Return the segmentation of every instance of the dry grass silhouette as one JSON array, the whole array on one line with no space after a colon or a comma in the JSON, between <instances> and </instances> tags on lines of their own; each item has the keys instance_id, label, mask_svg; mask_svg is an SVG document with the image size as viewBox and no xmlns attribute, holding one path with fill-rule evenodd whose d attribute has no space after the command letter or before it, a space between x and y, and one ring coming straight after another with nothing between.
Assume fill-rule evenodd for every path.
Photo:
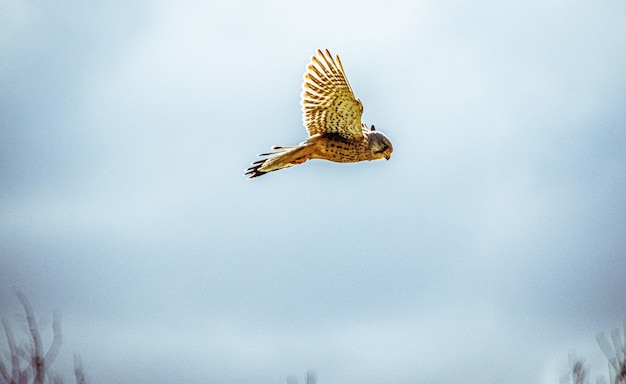
<instances>
[{"instance_id":1,"label":"dry grass silhouette","mask_svg":"<svg viewBox=\"0 0 626 384\"><path fill-rule=\"evenodd\" d=\"M626 384L626 322L625 320L623 335L621 335L619 329L613 329L611 333L611 340L609 341L603 331L596 335L596 339L600 348L604 354L608 361L609 379L611 384ZM584 364L582 359L570 356L570 373L561 381L565 384L570 378L573 384L589 384L589 370ZM596 379L596 384L605 383L605 378L601 376Z\"/></svg>"},{"instance_id":2,"label":"dry grass silhouette","mask_svg":"<svg viewBox=\"0 0 626 384\"><path fill-rule=\"evenodd\" d=\"M16 295L23 308L28 329L26 341L21 342L16 338L10 323L6 318L0 319L8 351L0 351L0 384L60 384L64 382L62 376L53 373L50 369L59 353L62 342L62 331L58 314L54 312L52 322L53 338L46 351L31 304L21 291L16 290ZM622 335L619 329L613 329L609 337L602 332L598 333L596 337L598 344L608 361L609 377L609 384L626 384L626 320ZM561 379L561 383L589 384L589 369L585 364L583 359L570 355L570 369L567 375ZM75 355L74 360L74 376L77 384L88 384L80 359ZM317 376L314 371L308 371L304 378L304 384L317 384ZM287 377L287 384L298 384L296 376L291 375ZM596 383L607 383L604 377L600 376L596 379Z\"/></svg>"},{"instance_id":3,"label":"dry grass silhouette","mask_svg":"<svg viewBox=\"0 0 626 384\"><path fill-rule=\"evenodd\" d=\"M15 293L23 308L28 329L28 341L23 343L17 341L9 321L5 318L0 319L8 347L8 352L0 354L0 384L39 384L50 383L60 384L64 381L61 376L52 374L49 369L58 355L62 342L62 331L58 313L53 313L52 327L53 331L53 338L49 348L45 350L44 345L31 304L21 291L17 289ZM75 376L77 384L87 384L81 362L75 357Z\"/></svg>"}]
</instances>

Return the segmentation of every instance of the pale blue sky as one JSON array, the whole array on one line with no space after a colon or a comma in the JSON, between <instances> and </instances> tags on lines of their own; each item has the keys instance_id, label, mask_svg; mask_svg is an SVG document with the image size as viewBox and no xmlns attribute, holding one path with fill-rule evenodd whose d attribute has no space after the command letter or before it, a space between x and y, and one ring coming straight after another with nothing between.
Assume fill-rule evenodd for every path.
<instances>
[{"instance_id":1,"label":"pale blue sky","mask_svg":"<svg viewBox=\"0 0 626 384\"><path fill-rule=\"evenodd\" d=\"M59 366L69 376L72 353L79 353L93 383L284 383L285 376L316 369L319 383L556 383L567 368L567 353L574 348L594 364L594 375L607 370L593 336L619 325L626 315L626 1L417 1L219 2L184 1L83 3L85 2L0 1L0 304L3 316L18 319L19 308L11 287L21 287L41 315L57 310L63 315L64 344ZM395 146L392 160L347 165L315 161L249 181L241 175L249 163L273 145L294 145L305 138L299 103L303 70L317 47L339 53L352 87L365 106L364 120L386 133Z\"/></svg>"}]
</instances>

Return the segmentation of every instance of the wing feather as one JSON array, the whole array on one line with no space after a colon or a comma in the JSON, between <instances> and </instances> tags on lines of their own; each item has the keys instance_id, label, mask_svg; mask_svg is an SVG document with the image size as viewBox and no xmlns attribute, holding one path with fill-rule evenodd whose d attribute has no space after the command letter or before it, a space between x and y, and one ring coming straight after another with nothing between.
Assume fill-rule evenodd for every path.
<instances>
[{"instance_id":1,"label":"wing feather","mask_svg":"<svg viewBox=\"0 0 626 384\"><path fill-rule=\"evenodd\" d=\"M312 57L304 76L303 89L301 99L303 118L303 122L310 136L317 134L337 133L349 139L358 139L363 137L363 133L361 121L363 110L360 100L356 98L350 86L338 55L334 60L327 48L324 52L318 50L317 55Z\"/></svg>"}]
</instances>

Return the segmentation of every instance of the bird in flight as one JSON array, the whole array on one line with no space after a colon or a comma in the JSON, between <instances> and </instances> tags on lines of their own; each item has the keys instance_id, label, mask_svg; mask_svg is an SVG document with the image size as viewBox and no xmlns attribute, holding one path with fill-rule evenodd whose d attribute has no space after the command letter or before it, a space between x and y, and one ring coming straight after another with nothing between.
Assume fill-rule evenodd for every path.
<instances>
[{"instance_id":1,"label":"bird in flight","mask_svg":"<svg viewBox=\"0 0 626 384\"><path fill-rule=\"evenodd\" d=\"M320 49L307 66L302 87L301 101L304 124L308 132L308 139L295 146L273 146L274 152L260 154L264 159L253 162L244 175L250 178L255 178L271 172L303 163L310 159L323 159L340 163L367 161L385 158L389 160L393 150L390 140L380 131L376 131L373 124L369 127L361 122L363 111L362 103L354 94L349 84L338 55L333 58L327 49L323 53Z\"/></svg>"}]
</instances>

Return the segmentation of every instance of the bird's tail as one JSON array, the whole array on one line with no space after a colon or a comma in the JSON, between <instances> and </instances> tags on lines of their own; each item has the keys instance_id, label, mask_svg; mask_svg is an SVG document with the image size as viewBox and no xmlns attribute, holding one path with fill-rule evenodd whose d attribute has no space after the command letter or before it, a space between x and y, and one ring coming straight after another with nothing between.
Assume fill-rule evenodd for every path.
<instances>
[{"instance_id":1,"label":"bird's tail","mask_svg":"<svg viewBox=\"0 0 626 384\"><path fill-rule=\"evenodd\" d=\"M310 144L306 141L297 146L275 146L271 148L277 152L263 153L257 156L267 156L269 157L251 163L251 167L247 169L244 175L250 178L255 178L274 171L300 164L308 160L310 155Z\"/></svg>"}]
</instances>

